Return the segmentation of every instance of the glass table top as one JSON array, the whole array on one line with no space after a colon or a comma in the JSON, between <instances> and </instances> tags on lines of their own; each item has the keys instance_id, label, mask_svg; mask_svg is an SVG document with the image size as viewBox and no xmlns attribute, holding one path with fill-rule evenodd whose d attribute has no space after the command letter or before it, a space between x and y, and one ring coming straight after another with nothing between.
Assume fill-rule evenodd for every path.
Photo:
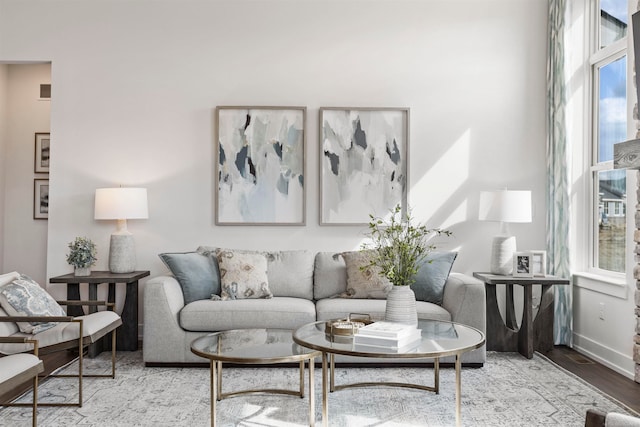
<instances>
[{"instance_id":1,"label":"glass table top","mask_svg":"<svg viewBox=\"0 0 640 427\"><path fill-rule=\"evenodd\" d=\"M234 330L212 333L194 340L191 345L192 352L200 356L214 360L241 363L271 363L296 361L309 359L314 350L302 346L292 341L292 330L274 329L246 329L244 330Z\"/></svg>"},{"instance_id":2,"label":"glass table top","mask_svg":"<svg viewBox=\"0 0 640 427\"><path fill-rule=\"evenodd\" d=\"M331 328L327 328L327 321L319 321L302 326L293 332L293 340L299 344L316 350L330 353L357 356L404 358L439 357L460 354L481 347L485 341L485 336L482 332L475 328L457 323L445 321L419 319L417 327L421 332L420 342L408 349L397 350L369 348L365 349L354 344L352 335L336 335L329 333Z\"/></svg>"}]
</instances>

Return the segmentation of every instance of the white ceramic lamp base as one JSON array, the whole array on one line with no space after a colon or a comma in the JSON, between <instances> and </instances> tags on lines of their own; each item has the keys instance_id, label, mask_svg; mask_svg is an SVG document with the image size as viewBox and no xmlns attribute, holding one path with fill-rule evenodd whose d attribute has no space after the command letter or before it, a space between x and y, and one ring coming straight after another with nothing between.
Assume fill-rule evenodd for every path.
<instances>
[{"instance_id":1,"label":"white ceramic lamp base","mask_svg":"<svg viewBox=\"0 0 640 427\"><path fill-rule=\"evenodd\" d=\"M516 251L516 240L515 236L495 236L492 244L491 267L491 273L501 275L511 275L513 270L513 256Z\"/></svg>"},{"instance_id":2,"label":"white ceramic lamp base","mask_svg":"<svg viewBox=\"0 0 640 427\"><path fill-rule=\"evenodd\" d=\"M135 243L132 234L124 234L120 235L112 233L110 242L109 263L110 272L115 273L129 273L135 271L136 262L135 247Z\"/></svg>"}]
</instances>

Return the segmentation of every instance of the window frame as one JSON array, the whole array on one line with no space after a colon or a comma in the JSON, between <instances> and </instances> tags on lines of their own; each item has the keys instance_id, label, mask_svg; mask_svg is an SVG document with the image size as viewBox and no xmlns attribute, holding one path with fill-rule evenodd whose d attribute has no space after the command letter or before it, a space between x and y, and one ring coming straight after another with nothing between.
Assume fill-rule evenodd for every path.
<instances>
[{"instance_id":1,"label":"window frame","mask_svg":"<svg viewBox=\"0 0 640 427\"><path fill-rule=\"evenodd\" d=\"M599 184L598 176L600 172L615 170L613 160L599 161L599 142L600 84L601 69L606 66L626 57L626 99L628 104L631 91L634 87L630 87L628 41L630 30L629 25L625 36L604 47L600 47L601 34L600 15L600 0L593 0L591 9L593 18L590 20L592 29L589 52L589 68L591 87L588 100L591 125L587 151L589 156L588 164L589 182L589 210L588 233L589 253L587 266L589 273L618 279L625 278L627 268L628 232L625 232L625 271L621 272L599 268L599 262ZM633 120L627 107L627 140L629 136L629 124ZM626 218L629 209L623 209ZM627 178L626 183L628 189L629 182Z\"/></svg>"}]
</instances>

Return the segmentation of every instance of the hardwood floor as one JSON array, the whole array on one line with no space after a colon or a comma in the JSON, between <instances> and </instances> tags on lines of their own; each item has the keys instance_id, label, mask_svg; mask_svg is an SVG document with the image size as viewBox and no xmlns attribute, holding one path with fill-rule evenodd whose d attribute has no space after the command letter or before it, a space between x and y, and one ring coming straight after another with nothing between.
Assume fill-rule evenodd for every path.
<instances>
[{"instance_id":1,"label":"hardwood floor","mask_svg":"<svg viewBox=\"0 0 640 427\"><path fill-rule=\"evenodd\" d=\"M592 385L626 405L638 413L640 413L640 384L620 374L565 346L557 346L551 351L544 355L565 369L571 372Z\"/></svg>"},{"instance_id":2,"label":"hardwood floor","mask_svg":"<svg viewBox=\"0 0 640 427\"><path fill-rule=\"evenodd\" d=\"M626 405L640 414L640 384L633 381L573 350L564 346L557 346L552 350L544 355L552 361ZM75 355L71 352L57 352L42 357L45 367L45 375L72 360ZM28 382L23 388L0 397L0 402L9 401L17 397L30 388L30 384Z\"/></svg>"}]
</instances>

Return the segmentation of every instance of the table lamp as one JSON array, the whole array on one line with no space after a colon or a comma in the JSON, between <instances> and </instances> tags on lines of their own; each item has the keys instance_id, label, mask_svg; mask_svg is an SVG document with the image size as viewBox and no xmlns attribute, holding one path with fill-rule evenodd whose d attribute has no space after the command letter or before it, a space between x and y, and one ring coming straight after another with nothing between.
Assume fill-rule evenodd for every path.
<instances>
[{"instance_id":1,"label":"table lamp","mask_svg":"<svg viewBox=\"0 0 640 427\"><path fill-rule=\"evenodd\" d=\"M147 188L124 188L106 188L96 189L95 198L95 220L117 220L117 230L111 234L109 256L109 270L113 273L129 273L135 271L136 262L135 243L132 235L127 229L127 219L144 219L148 218Z\"/></svg>"},{"instance_id":2,"label":"table lamp","mask_svg":"<svg viewBox=\"0 0 640 427\"><path fill-rule=\"evenodd\" d=\"M516 251L516 238L509 231L508 224L512 222L515 223L527 223L532 221L531 191L498 190L500 191L482 191L480 197L480 220L493 221L499 221L501 224L500 234L494 237L492 244L491 261L491 274L508 275L512 274L513 266L513 256Z\"/></svg>"}]
</instances>

